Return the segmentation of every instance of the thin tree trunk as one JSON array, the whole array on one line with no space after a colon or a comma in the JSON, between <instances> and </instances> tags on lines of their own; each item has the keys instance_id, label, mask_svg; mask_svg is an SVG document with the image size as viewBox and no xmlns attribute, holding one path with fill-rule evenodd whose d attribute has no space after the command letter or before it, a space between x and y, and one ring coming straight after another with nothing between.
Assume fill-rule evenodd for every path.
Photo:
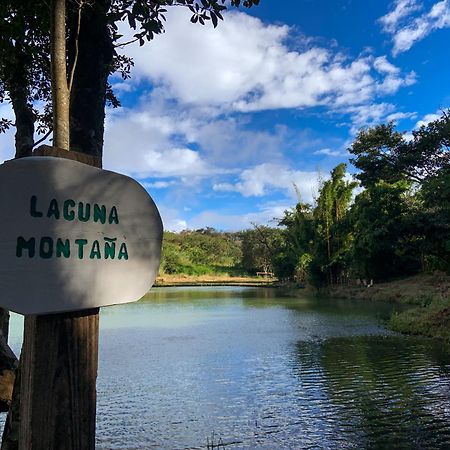
<instances>
[{"instance_id":1,"label":"thin tree trunk","mask_svg":"<svg viewBox=\"0 0 450 450\"><path fill-rule=\"evenodd\" d=\"M53 0L51 14L51 36L52 34L51 47L52 98L53 110L53 145L66 150L69 150L69 93L67 81L66 54L66 0Z\"/></svg>"}]
</instances>

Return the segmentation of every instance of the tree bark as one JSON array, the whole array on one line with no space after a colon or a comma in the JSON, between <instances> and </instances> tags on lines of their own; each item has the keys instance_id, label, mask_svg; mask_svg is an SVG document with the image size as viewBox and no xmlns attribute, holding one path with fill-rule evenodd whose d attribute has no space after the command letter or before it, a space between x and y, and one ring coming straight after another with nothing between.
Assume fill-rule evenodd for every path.
<instances>
[{"instance_id":1,"label":"tree bark","mask_svg":"<svg viewBox=\"0 0 450 450\"><path fill-rule=\"evenodd\" d=\"M78 57L71 94L70 113L70 133L71 149L82 153L86 153L101 159L103 152L104 126L107 82L114 56L114 49L108 25L107 12L110 7L110 0L98 0L88 5L82 11L80 33L78 37ZM69 11L69 60L74 61L75 43L78 17L76 11Z\"/></svg>"},{"instance_id":2,"label":"tree bark","mask_svg":"<svg viewBox=\"0 0 450 450\"><path fill-rule=\"evenodd\" d=\"M95 448L96 381L98 360L98 307L97 309L72 313L36 316L26 316L25 323L20 390L21 394L20 407L19 450L90 450Z\"/></svg>"},{"instance_id":3,"label":"tree bark","mask_svg":"<svg viewBox=\"0 0 450 450\"><path fill-rule=\"evenodd\" d=\"M28 100L29 95L28 88L27 75L30 70L23 46L23 39L19 39L15 42L14 49L14 64L9 75L6 85L11 101L14 110L16 131L15 138L15 150L16 148L15 158L30 156L32 152L34 141L34 123L35 119L32 107Z\"/></svg>"},{"instance_id":4,"label":"tree bark","mask_svg":"<svg viewBox=\"0 0 450 450\"><path fill-rule=\"evenodd\" d=\"M51 12L51 68L52 80L51 84L52 88L53 122L53 142L54 146L68 150L69 148L69 93L67 81L66 54L66 0L53 0Z\"/></svg>"}]
</instances>

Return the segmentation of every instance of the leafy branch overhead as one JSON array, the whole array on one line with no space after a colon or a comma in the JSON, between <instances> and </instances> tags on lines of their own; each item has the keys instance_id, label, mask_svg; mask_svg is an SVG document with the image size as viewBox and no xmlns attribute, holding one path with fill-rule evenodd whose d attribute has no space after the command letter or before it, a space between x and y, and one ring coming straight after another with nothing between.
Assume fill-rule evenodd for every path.
<instances>
[{"instance_id":1,"label":"leafy branch overhead","mask_svg":"<svg viewBox=\"0 0 450 450\"><path fill-rule=\"evenodd\" d=\"M118 72L123 79L128 79L134 62L129 56L117 53L116 49L136 41L142 45L164 31L168 7L188 8L192 14L189 21L203 25L210 23L216 28L225 10L242 6L248 8L260 4L258 0L67 0L67 62L68 84L71 88L70 108L72 117L71 130L71 142L75 145L94 147L99 155L102 151L104 109L105 105L117 107L121 104L114 94L107 77ZM49 133L52 121L50 79L50 2L46 0L1 0L0 5L0 103L6 101L11 103L15 114L15 122L5 118L0 119L0 133L12 126L16 126L16 156L28 156L35 144L35 133L43 136ZM120 41L123 36L119 33L119 23L126 21L135 32L133 39L127 42ZM86 105L90 105L90 117L85 115ZM79 110L80 119L76 118Z\"/></svg>"}]
</instances>

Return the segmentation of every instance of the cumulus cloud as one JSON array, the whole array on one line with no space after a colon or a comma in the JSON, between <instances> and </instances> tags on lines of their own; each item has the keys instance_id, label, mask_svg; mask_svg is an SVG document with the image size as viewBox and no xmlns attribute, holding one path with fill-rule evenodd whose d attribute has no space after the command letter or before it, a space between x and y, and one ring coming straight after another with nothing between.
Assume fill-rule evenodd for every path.
<instances>
[{"instance_id":1,"label":"cumulus cloud","mask_svg":"<svg viewBox=\"0 0 450 450\"><path fill-rule=\"evenodd\" d=\"M386 118L386 119L388 122L392 121L396 122L400 120L407 119L414 119L417 117L417 113L413 112L406 113L400 112L394 112L396 113L389 114Z\"/></svg>"},{"instance_id":2,"label":"cumulus cloud","mask_svg":"<svg viewBox=\"0 0 450 450\"><path fill-rule=\"evenodd\" d=\"M300 191L303 201L312 202L318 188L318 176L317 172L313 172L296 170L292 170L284 166L270 163L264 163L244 170L240 173L239 178L235 183L217 183L212 187L216 191L235 191L240 193L245 197L255 196L260 197L274 191L282 191L292 198L296 198L296 191L294 185Z\"/></svg>"},{"instance_id":3,"label":"cumulus cloud","mask_svg":"<svg viewBox=\"0 0 450 450\"><path fill-rule=\"evenodd\" d=\"M174 209L165 207L163 204L159 206L159 211L162 219L164 230L168 231L179 232L188 228L188 225L185 219L179 217L179 212Z\"/></svg>"},{"instance_id":4,"label":"cumulus cloud","mask_svg":"<svg viewBox=\"0 0 450 450\"><path fill-rule=\"evenodd\" d=\"M292 204L276 202L278 203L267 202L260 205L256 205L256 210L243 214L232 214L225 211L206 210L201 212L190 219L188 223L190 229L196 229L208 226L221 230L236 231L246 229L253 228L253 224L275 226L278 224L278 219L282 218L285 211L291 208Z\"/></svg>"},{"instance_id":5,"label":"cumulus cloud","mask_svg":"<svg viewBox=\"0 0 450 450\"><path fill-rule=\"evenodd\" d=\"M283 151L296 143L305 131L297 132L290 131L284 126L274 126L272 130L247 128L248 120L240 115L215 116L202 109L161 100L158 95L144 95L139 105L132 109L109 110L107 115L105 139L104 168L125 173L143 180L149 177L165 179L146 181L156 188L164 188L168 182L167 178L181 178L184 182L233 172L244 165L268 161L277 162L283 160Z\"/></svg>"},{"instance_id":6,"label":"cumulus cloud","mask_svg":"<svg viewBox=\"0 0 450 450\"><path fill-rule=\"evenodd\" d=\"M149 189L165 189L175 184L174 180L167 181L161 180L160 181L150 182L142 182L140 183L144 188Z\"/></svg>"},{"instance_id":7,"label":"cumulus cloud","mask_svg":"<svg viewBox=\"0 0 450 450\"><path fill-rule=\"evenodd\" d=\"M427 126L429 123L434 121L442 117L442 112L438 111L436 112L427 114L417 121L413 128L413 130L418 130L423 126ZM407 141L411 141L413 139L413 135L412 131L411 131L404 134L404 137ZM415 118L417 116L415 116L411 118Z\"/></svg>"},{"instance_id":8,"label":"cumulus cloud","mask_svg":"<svg viewBox=\"0 0 450 450\"><path fill-rule=\"evenodd\" d=\"M414 128L417 129L418 129L429 124L429 123L434 121L438 119L442 116L442 113L435 112L437 113L432 113L425 115L422 119L417 122Z\"/></svg>"},{"instance_id":9,"label":"cumulus cloud","mask_svg":"<svg viewBox=\"0 0 450 450\"><path fill-rule=\"evenodd\" d=\"M354 134L361 128L365 126L371 126L378 123L382 122L388 115L395 113L395 105L388 103L378 103L380 104L365 105L357 106L349 108L348 111L352 116L353 124L351 130L352 134Z\"/></svg>"},{"instance_id":10,"label":"cumulus cloud","mask_svg":"<svg viewBox=\"0 0 450 450\"><path fill-rule=\"evenodd\" d=\"M384 62L372 56L359 56L351 60L335 49L331 50L313 44L305 38L301 49L292 48L287 44L294 31L286 25L269 25L244 13L229 13L219 28L191 26L183 9L172 9L167 24L167 33L154 40L150 48L127 47L127 53L135 59L135 81L149 80L172 97L182 103L206 107L214 107L220 110L248 112L284 108L305 108L323 105L332 109L338 106L359 104L373 100L379 94L394 93L403 86L408 86L415 81L414 74L403 74L384 58Z\"/></svg>"},{"instance_id":11,"label":"cumulus cloud","mask_svg":"<svg viewBox=\"0 0 450 450\"><path fill-rule=\"evenodd\" d=\"M140 178L155 177L201 177L216 173L218 169L205 162L200 152L187 147L183 141L179 146L175 136L181 133L185 136L189 134L190 123L175 120L171 117L158 115L151 111L123 109L108 116L106 122L105 145L104 167Z\"/></svg>"},{"instance_id":12,"label":"cumulus cloud","mask_svg":"<svg viewBox=\"0 0 450 450\"><path fill-rule=\"evenodd\" d=\"M406 18L416 11L421 9L421 5L419 4L417 0L396 0L394 4L394 9L378 20L382 24L384 32L394 33L402 19Z\"/></svg>"},{"instance_id":13,"label":"cumulus cloud","mask_svg":"<svg viewBox=\"0 0 450 450\"><path fill-rule=\"evenodd\" d=\"M409 50L414 44L423 39L436 30L450 27L450 5L449 0L442 0L434 4L429 11L413 19L409 16L418 10L423 6L418 2L413 0L397 0L393 11L379 19L383 26L383 30L392 35L393 43L393 48L392 52L394 56Z\"/></svg>"},{"instance_id":14,"label":"cumulus cloud","mask_svg":"<svg viewBox=\"0 0 450 450\"><path fill-rule=\"evenodd\" d=\"M344 153L338 150L333 150L328 148L324 148L314 152L314 154L319 155L323 155L333 157L337 157L345 155Z\"/></svg>"}]
</instances>

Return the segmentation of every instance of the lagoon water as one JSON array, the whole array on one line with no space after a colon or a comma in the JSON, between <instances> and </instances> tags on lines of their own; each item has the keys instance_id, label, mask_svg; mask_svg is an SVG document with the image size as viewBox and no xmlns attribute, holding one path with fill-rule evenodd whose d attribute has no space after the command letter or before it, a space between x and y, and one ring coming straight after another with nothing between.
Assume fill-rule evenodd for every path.
<instances>
[{"instance_id":1,"label":"lagoon water","mask_svg":"<svg viewBox=\"0 0 450 450\"><path fill-rule=\"evenodd\" d=\"M296 298L281 295L278 290L261 288L215 287L211 288L156 288L139 303L103 308L101 314L100 355L98 385L97 449L206 449L208 444L224 449L450 449L450 348L430 339L400 336L387 331L383 324L393 306L312 298L307 296ZM12 325L11 345L16 349L20 346L19 325L16 317Z\"/></svg>"}]
</instances>

